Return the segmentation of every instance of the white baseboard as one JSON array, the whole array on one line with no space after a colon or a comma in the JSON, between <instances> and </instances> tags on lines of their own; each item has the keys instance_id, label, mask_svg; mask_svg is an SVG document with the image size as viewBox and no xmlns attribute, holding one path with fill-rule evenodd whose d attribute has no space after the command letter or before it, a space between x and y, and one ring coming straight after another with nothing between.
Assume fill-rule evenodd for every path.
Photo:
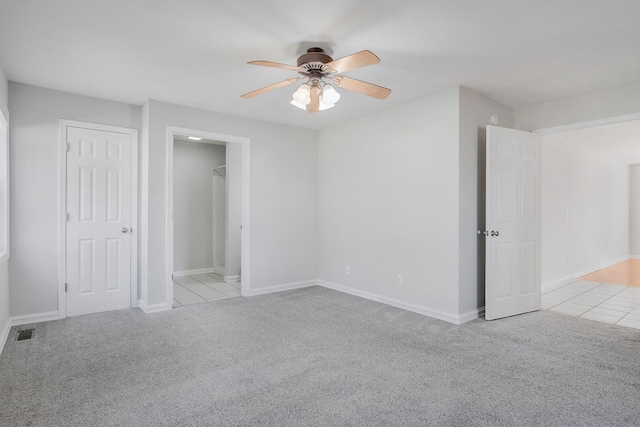
<instances>
[{"instance_id":1,"label":"white baseboard","mask_svg":"<svg viewBox=\"0 0 640 427\"><path fill-rule=\"evenodd\" d=\"M232 281L235 282L240 282L241 280L241 275L234 275L232 276L223 276L223 280L226 282Z\"/></svg>"},{"instance_id":2,"label":"white baseboard","mask_svg":"<svg viewBox=\"0 0 640 427\"><path fill-rule=\"evenodd\" d=\"M456 324L461 324L479 317L484 312L484 308L472 311L461 315L457 315L406 302L372 293L325 281L319 279L318 285L331 289L368 299L379 302L423 315Z\"/></svg>"},{"instance_id":3,"label":"white baseboard","mask_svg":"<svg viewBox=\"0 0 640 427\"><path fill-rule=\"evenodd\" d=\"M594 267L577 272L543 284L541 286L543 295L544 294L567 285L578 280L578 278L592 273L602 269L627 260L635 257L633 256L625 256L618 259L606 262Z\"/></svg>"},{"instance_id":4,"label":"white baseboard","mask_svg":"<svg viewBox=\"0 0 640 427\"><path fill-rule=\"evenodd\" d=\"M37 323L50 321L59 319L59 314L57 310L53 312L48 312L36 314L29 315L15 316L10 318L11 326L18 326Z\"/></svg>"},{"instance_id":5,"label":"white baseboard","mask_svg":"<svg viewBox=\"0 0 640 427\"><path fill-rule=\"evenodd\" d=\"M215 269L211 268L205 268L201 269L197 269L180 271L174 271L173 276L175 277L179 277L192 275L205 274L213 273Z\"/></svg>"},{"instance_id":6,"label":"white baseboard","mask_svg":"<svg viewBox=\"0 0 640 427\"><path fill-rule=\"evenodd\" d=\"M485 309L484 305L483 307L476 309L460 315L458 315L458 320L460 321L456 324L461 324L481 317L484 316Z\"/></svg>"},{"instance_id":7,"label":"white baseboard","mask_svg":"<svg viewBox=\"0 0 640 427\"><path fill-rule=\"evenodd\" d=\"M631 254L630 259L640 259L640 255L632 255Z\"/></svg>"},{"instance_id":8,"label":"white baseboard","mask_svg":"<svg viewBox=\"0 0 640 427\"><path fill-rule=\"evenodd\" d=\"M303 288L311 286L314 286L318 284L316 281L313 280L309 281L304 281L278 285L259 288L257 289L251 289L244 293L243 296L247 297L260 295L290 290Z\"/></svg>"},{"instance_id":9,"label":"white baseboard","mask_svg":"<svg viewBox=\"0 0 640 427\"><path fill-rule=\"evenodd\" d=\"M5 344L6 344L9 334L11 327L11 323L10 319L7 319L6 325L2 331L0 331L0 355L2 352Z\"/></svg>"},{"instance_id":10,"label":"white baseboard","mask_svg":"<svg viewBox=\"0 0 640 427\"><path fill-rule=\"evenodd\" d=\"M575 275L571 275L549 282L545 283L541 285L541 290L542 294L544 294L560 288L565 286L571 283L576 281L579 276Z\"/></svg>"},{"instance_id":11,"label":"white baseboard","mask_svg":"<svg viewBox=\"0 0 640 427\"><path fill-rule=\"evenodd\" d=\"M148 305L144 303L140 300L138 300L138 306L145 314L149 314L164 311L171 310L172 308L172 304L161 303L157 304L152 304Z\"/></svg>"}]
</instances>

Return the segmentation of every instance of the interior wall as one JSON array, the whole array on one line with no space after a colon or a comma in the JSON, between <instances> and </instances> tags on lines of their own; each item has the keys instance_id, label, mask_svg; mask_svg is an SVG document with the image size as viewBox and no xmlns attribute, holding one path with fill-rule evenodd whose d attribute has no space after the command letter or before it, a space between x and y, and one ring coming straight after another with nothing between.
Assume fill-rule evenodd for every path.
<instances>
[{"instance_id":1,"label":"interior wall","mask_svg":"<svg viewBox=\"0 0 640 427\"><path fill-rule=\"evenodd\" d=\"M227 199L226 178L219 176L214 176L212 179L212 184L213 195L212 199L213 209L213 265L213 271L218 274L224 276L225 272L227 222L226 203Z\"/></svg>"},{"instance_id":2,"label":"interior wall","mask_svg":"<svg viewBox=\"0 0 640 427\"><path fill-rule=\"evenodd\" d=\"M458 102L458 88L449 90L321 131L319 149L319 232L318 277L325 282L350 291L415 307L435 315L439 313L450 318L457 316L458 274L458 189L459 185ZM397 274L402 274L403 284L397 284ZM345 265L350 265L350 274L346 274Z\"/></svg>"},{"instance_id":3,"label":"interior wall","mask_svg":"<svg viewBox=\"0 0 640 427\"><path fill-rule=\"evenodd\" d=\"M561 133L544 136L542 146L542 283L546 284L581 275L603 266L629 256L629 213L630 177L628 165L564 138Z\"/></svg>"},{"instance_id":4,"label":"interior wall","mask_svg":"<svg viewBox=\"0 0 640 427\"><path fill-rule=\"evenodd\" d=\"M8 118L8 81L4 70L0 64L0 111L4 112L4 116Z\"/></svg>"},{"instance_id":5,"label":"interior wall","mask_svg":"<svg viewBox=\"0 0 640 427\"><path fill-rule=\"evenodd\" d=\"M167 125L250 138L251 278L251 293L274 286L313 280L317 277L317 170L317 132L313 131L150 100L145 107L147 120L143 125L143 160L146 164L143 169L148 168L148 180L143 177L141 196L145 203L144 212L148 212L148 228L141 244L148 246L148 259L143 259L141 267L142 293L146 305L171 304L166 299L166 188L167 161L166 154Z\"/></svg>"},{"instance_id":6,"label":"interior wall","mask_svg":"<svg viewBox=\"0 0 640 427\"><path fill-rule=\"evenodd\" d=\"M8 334L11 326L10 319L9 285L8 263L6 260L0 263L0 298L2 298L0 301L0 354L5 343L8 338Z\"/></svg>"},{"instance_id":7,"label":"interior wall","mask_svg":"<svg viewBox=\"0 0 640 427\"><path fill-rule=\"evenodd\" d=\"M58 306L58 211L59 195L58 186L60 170L59 159L59 119L67 119L139 129L141 121L141 107L77 95L10 82L9 91L11 122L10 132L11 192L11 257L9 261L11 316L28 315L57 312Z\"/></svg>"},{"instance_id":8,"label":"interior wall","mask_svg":"<svg viewBox=\"0 0 640 427\"><path fill-rule=\"evenodd\" d=\"M9 286L8 263L8 259L0 260L0 352L1 352L10 327L10 293ZM8 112L8 83L3 69L0 65L0 113L8 122L9 117Z\"/></svg>"},{"instance_id":9,"label":"interior wall","mask_svg":"<svg viewBox=\"0 0 640 427\"><path fill-rule=\"evenodd\" d=\"M459 282L459 307L458 312L462 315L468 313L472 315L474 311L484 306L484 291L485 273L483 260L485 247L484 237L478 237L477 230L484 229L485 219L485 198L486 126L490 124L490 115L497 114L499 118L499 125L503 127L513 127L512 110L469 89L460 86L459 93L460 100L459 139L460 146L459 161L460 180L459 185L459 262L458 266Z\"/></svg>"},{"instance_id":10,"label":"interior wall","mask_svg":"<svg viewBox=\"0 0 640 427\"><path fill-rule=\"evenodd\" d=\"M630 165L630 255L636 258L640 259L640 164Z\"/></svg>"},{"instance_id":11,"label":"interior wall","mask_svg":"<svg viewBox=\"0 0 640 427\"><path fill-rule=\"evenodd\" d=\"M193 143L174 140L174 272L178 272L202 269L213 269L213 192L212 169L225 164L226 158L226 149L224 145L217 145L206 143Z\"/></svg>"},{"instance_id":12,"label":"interior wall","mask_svg":"<svg viewBox=\"0 0 640 427\"><path fill-rule=\"evenodd\" d=\"M237 144L228 144L226 152L227 156L226 162L228 166L226 169L228 215L227 220L225 272L225 278L229 279L241 276L241 252L242 222L242 173L243 169L242 160L242 148Z\"/></svg>"}]
</instances>

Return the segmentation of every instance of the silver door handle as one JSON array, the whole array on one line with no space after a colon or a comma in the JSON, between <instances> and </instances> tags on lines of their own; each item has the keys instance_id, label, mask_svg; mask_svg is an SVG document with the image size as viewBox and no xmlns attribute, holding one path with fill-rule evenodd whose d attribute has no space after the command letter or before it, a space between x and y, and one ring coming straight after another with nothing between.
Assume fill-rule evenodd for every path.
<instances>
[{"instance_id":1,"label":"silver door handle","mask_svg":"<svg viewBox=\"0 0 640 427\"><path fill-rule=\"evenodd\" d=\"M124 227L121 229L122 233L126 233L130 230L126 227Z\"/></svg>"}]
</instances>

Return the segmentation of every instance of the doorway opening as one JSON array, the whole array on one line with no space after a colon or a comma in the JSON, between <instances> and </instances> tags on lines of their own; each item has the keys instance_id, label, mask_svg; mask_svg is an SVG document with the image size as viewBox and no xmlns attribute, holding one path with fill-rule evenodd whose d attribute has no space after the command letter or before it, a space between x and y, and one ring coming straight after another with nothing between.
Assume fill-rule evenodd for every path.
<instances>
[{"instance_id":1,"label":"doorway opening","mask_svg":"<svg viewBox=\"0 0 640 427\"><path fill-rule=\"evenodd\" d=\"M540 130L543 135L542 189L542 280L543 284L542 307L565 314L627 326L640 327L640 276L633 277L640 251L640 113L610 119Z\"/></svg>"},{"instance_id":2,"label":"doorway opening","mask_svg":"<svg viewBox=\"0 0 640 427\"><path fill-rule=\"evenodd\" d=\"M167 158L168 162L167 191L167 301L172 302L172 307L239 296L247 292L250 278L248 267L249 243L248 225L249 211L248 186L248 172L249 139L189 129L169 127L167 137Z\"/></svg>"}]
</instances>

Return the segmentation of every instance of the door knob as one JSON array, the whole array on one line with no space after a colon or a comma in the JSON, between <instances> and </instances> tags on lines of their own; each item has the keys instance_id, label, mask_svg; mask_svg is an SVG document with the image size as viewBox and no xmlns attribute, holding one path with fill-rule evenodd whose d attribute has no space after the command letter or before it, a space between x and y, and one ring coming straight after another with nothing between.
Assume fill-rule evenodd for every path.
<instances>
[{"instance_id":1,"label":"door knob","mask_svg":"<svg viewBox=\"0 0 640 427\"><path fill-rule=\"evenodd\" d=\"M122 227L122 233L127 233L129 230L127 227Z\"/></svg>"}]
</instances>

